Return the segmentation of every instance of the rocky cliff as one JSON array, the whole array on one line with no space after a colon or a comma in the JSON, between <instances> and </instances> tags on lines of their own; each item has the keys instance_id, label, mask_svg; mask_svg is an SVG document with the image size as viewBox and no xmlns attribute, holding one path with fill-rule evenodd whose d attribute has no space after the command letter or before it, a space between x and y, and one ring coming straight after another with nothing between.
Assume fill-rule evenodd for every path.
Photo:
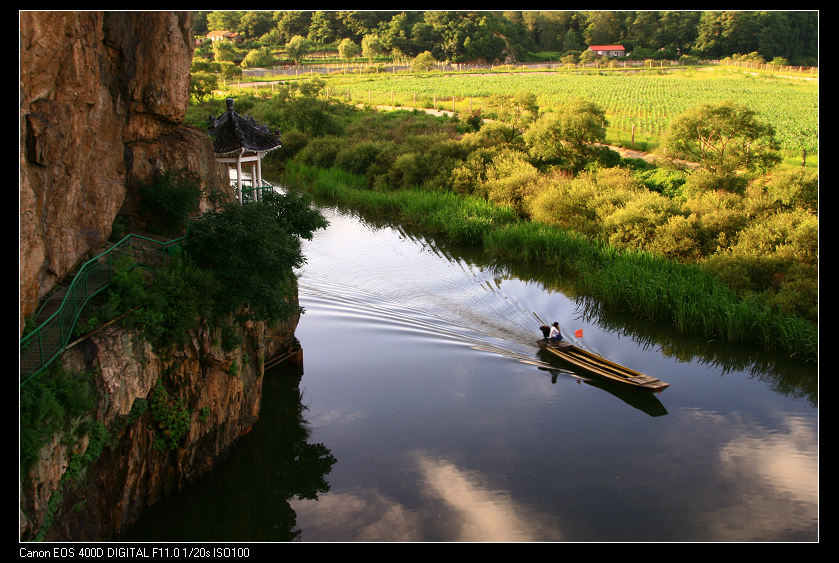
<instances>
[{"instance_id":1,"label":"rocky cliff","mask_svg":"<svg viewBox=\"0 0 839 563\"><path fill-rule=\"evenodd\" d=\"M241 346L225 351L220 345L219 329L196 327L189 345L171 355L160 356L134 332L111 325L62 355L62 363L70 372L92 372L100 400L92 413L77 424L89 430L80 434L77 428L56 435L41 451L40 460L21 482L20 536L22 540L40 539L50 541L114 541L147 507L184 487L205 473L228 454L235 441L252 430L260 415L265 360L286 352L294 340L293 334L299 319L297 315L282 324L268 328L264 323L250 323L240 327ZM153 410L154 388L160 380L172 399L182 400L188 426L175 448L161 448L158 442L167 432ZM93 450L100 450L90 464L82 461ZM97 423L106 431L103 437L91 431Z\"/></svg>"},{"instance_id":2,"label":"rocky cliff","mask_svg":"<svg viewBox=\"0 0 839 563\"><path fill-rule=\"evenodd\" d=\"M20 322L35 310L40 298L110 236L114 218L136 186L150 178L154 171L187 167L199 174L207 185L220 185L226 181L224 169L214 162L211 140L203 132L181 125L189 100L190 67L193 50L190 14L173 12L25 12L20 12L20 216L19 255Z\"/></svg>"},{"instance_id":3,"label":"rocky cliff","mask_svg":"<svg viewBox=\"0 0 839 563\"><path fill-rule=\"evenodd\" d=\"M130 210L137 187L160 171L187 168L198 174L204 185L222 186L228 182L225 169L215 163L211 139L201 131L181 125L189 99L189 69L193 51L188 12L20 12L20 319L34 311L40 298L108 239L116 213ZM241 344L230 350L219 346L218 328L195 326L188 346L161 357L134 332L112 324L64 353L60 361L69 371L93 373L99 398L95 410L55 436L40 451L40 458L20 481L20 538L74 541L115 539L147 506L208 471L257 420L261 404L264 361L289 348L297 322L296 317L271 328L259 323L238 326ZM187 426L176 447L160 447L159 441L165 432L152 408L158 381L178 400Z\"/></svg>"}]
</instances>

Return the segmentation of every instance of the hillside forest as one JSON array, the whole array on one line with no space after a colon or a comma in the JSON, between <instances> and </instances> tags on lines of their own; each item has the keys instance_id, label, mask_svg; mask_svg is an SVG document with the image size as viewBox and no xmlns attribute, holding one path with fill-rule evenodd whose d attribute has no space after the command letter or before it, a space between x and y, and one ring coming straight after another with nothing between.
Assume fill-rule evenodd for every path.
<instances>
[{"instance_id":1,"label":"hillside forest","mask_svg":"<svg viewBox=\"0 0 839 563\"><path fill-rule=\"evenodd\" d=\"M780 64L814 66L818 64L818 11L217 11L194 12L193 33L200 38L213 31L231 31L248 51L261 52L299 46L302 41L309 42L311 50L336 51L342 43L352 52L353 47L366 57L383 56L412 58L427 50L437 61L464 62L518 62L579 59L590 45L622 45L631 59L676 59L683 57L714 59L747 55Z\"/></svg>"}]
</instances>

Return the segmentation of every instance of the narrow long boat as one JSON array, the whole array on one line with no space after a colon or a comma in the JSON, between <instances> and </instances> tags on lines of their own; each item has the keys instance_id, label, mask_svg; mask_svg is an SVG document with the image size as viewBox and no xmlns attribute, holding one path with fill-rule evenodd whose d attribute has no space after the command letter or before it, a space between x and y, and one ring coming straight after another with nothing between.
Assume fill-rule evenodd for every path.
<instances>
[{"instance_id":1,"label":"narrow long boat","mask_svg":"<svg viewBox=\"0 0 839 563\"><path fill-rule=\"evenodd\" d=\"M597 355L577 347L566 341L555 343L542 339L537 342L541 348L555 355L561 359L594 375L602 377L614 382L638 388L659 392L668 387L669 383L660 380L605 359Z\"/></svg>"}]
</instances>

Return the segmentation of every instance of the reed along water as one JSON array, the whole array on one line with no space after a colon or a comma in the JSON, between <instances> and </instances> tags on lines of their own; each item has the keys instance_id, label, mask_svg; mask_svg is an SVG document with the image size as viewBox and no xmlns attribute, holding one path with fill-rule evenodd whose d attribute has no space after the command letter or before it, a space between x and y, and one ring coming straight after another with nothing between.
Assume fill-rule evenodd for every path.
<instances>
[{"instance_id":1,"label":"reed along water","mask_svg":"<svg viewBox=\"0 0 839 563\"><path fill-rule=\"evenodd\" d=\"M818 451L817 368L752 350L677 337L669 328L598 313L573 293L572 285L545 272L524 272L505 265L486 263L475 251L443 245L393 226L376 226L348 213L322 208L331 225L304 244L307 263L300 273L300 301L305 310L296 333L303 350L303 367L283 366L266 373L262 416L253 433L243 438L219 467L186 490L149 508L125 539L163 541L433 541L437 542L496 541L818 541ZM540 352L535 341L541 337L535 312L546 322L559 321L566 340L671 384L659 394L621 388L598 380ZM296 369L303 369L299 386L287 383Z\"/></svg>"}]
</instances>

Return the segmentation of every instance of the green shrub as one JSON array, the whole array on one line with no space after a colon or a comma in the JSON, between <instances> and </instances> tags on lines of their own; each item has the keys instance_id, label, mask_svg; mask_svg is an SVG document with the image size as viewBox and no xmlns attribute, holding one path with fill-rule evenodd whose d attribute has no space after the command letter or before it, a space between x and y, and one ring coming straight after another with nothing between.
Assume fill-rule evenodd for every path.
<instances>
[{"instance_id":1,"label":"green shrub","mask_svg":"<svg viewBox=\"0 0 839 563\"><path fill-rule=\"evenodd\" d=\"M26 475L38 457L40 449L60 430L68 431L73 420L91 411L96 403L96 391L93 384L93 376L92 372L73 373L69 371L59 362L55 362L50 368L20 387L20 461L22 474Z\"/></svg>"},{"instance_id":2,"label":"green shrub","mask_svg":"<svg viewBox=\"0 0 839 563\"><path fill-rule=\"evenodd\" d=\"M633 175L646 187L651 190L656 191L671 198L678 198L681 194L681 189L686 180L687 175L684 171L663 167L652 167L648 169L634 171Z\"/></svg>"},{"instance_id":3,"label":"green shrub","mask_svg":"<svg viewBox=\"0 0 839 563\"><path fill-rule=\"evenodd\" d=\"M376 160L380 152L384 149L385 145L381 142L367 141L357 143L349 144L342 147L336 154L334 165L351 173L365 175L370 167Z\"/></svg>"},{"instance_id":4,"label":"green shrub","mask_svg":"<svg viewBox=\"0 0 839 563\"><path fill-rule=\"evenodd\" d=\"M185 244L185 253L203 272L211 274L213 282L218 284L218 292L223 298L215 300L215 315L239 314L249 319L273 321L284 320L298 308L288 299L296 288L296 279L293 269L301 267L305 260L301 249L300 238L312 238L314 231L327 225L322 215L312 207L308 197L293 193L283 195L267 192L260 203L241 205L232 202L218 210L206 213L195 223Z\"/></svg>"},{"instance_id":5,"label":"green shrub","mask_svg":"<svg viewBox=\"0 0 839 563\"><path fill-rule=\"evenodd\" d=\"M310 166L315 166L325 168L329 168L333 166L337 155L342 146L342 141L335 137L318 137L310 140L298 153L295 159L301 163Z\"/></svg>"},{"instance_id":6,"label":"green shrub","mask_svg":"<svg viewBox=\"0 0 839 563\"><path fill-rule=\"evenodd\" d=\"M159 172L152 181L139 186L138 191L140 198L140 211L146 219L149 227L167 235L179 233L185 231L187 217L198 210L202 194L202 190L197 175L186 169Z\"/></svg>"},{"instance_id":7,"label":"green shrub","mask_svg":"<svg viewBox=\"0 0 839 563\"><path fill-rule=\"evenodd\" d=\"M145 291L141 307L130 314L129 319L158 350L167 349L171 346L181 346L188 342L190 331L202 317L207 317L211 315L216 302L215 297L219 286L211 272L201 270L187 257L177 256L165 267L158 269L152 277Z\"/></svg>"},{"instance_id":8,"label":"green shrub","mask_svg":"<svg viewBox=\"0 0 839 563\"><path fill-rule=\"evenodd\" d=\"M816 214L818 210L818 193L819 189L818 172L803 170L793 170L777 171L768 176L765 186L766 191L771 197L779 202L788 209L800 208Z\"/></svg>"},{"instance_id":9,"label":"green shrub","mask_svg":"<svg viewBox=\"0 0 839 563\"><path fill-rule=\"evenodd\" d=\"M153 448L159 451L173 450L177 448L183 436L189 431L191 419L191 412L183 397L172 397L159 379L151 392L148 403L154 421L156 436L152 444Z\"/></svg>"}]
</instances>

